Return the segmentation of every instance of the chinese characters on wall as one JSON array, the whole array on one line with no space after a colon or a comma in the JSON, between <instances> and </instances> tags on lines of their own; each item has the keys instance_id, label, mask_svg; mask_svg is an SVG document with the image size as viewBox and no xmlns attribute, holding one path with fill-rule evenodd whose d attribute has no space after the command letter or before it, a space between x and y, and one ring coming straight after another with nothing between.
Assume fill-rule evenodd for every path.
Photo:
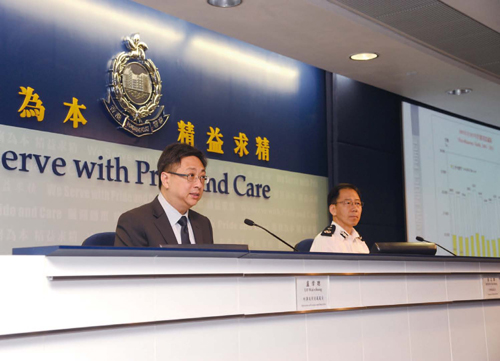
<instances>
[{"instance_id":1,"label":"chinese characters on wall","mask_svg":"<svg viewBox=\"0 0 500 361\"><path fill-rule=\"evenodd\" d=\"M210 131L206 133L209 138L206 143L208 146L207 151L213 153L224 154L224 150L222 149L224 142L222 139L223 135L218 127L214 128L210 126ZM178 127L179 135L177 140L182 143L188 144L194 147L194 134L195 136L194 125L190 122L186 122L181 120L177 123ZM245 133L239 132L238 136L233 136L234 144L233 152L241 158L250 154L247 148L249 139ZM258 160L269 161L269 148L270 150L269 140L265 137L255 137L256 145L256 152L255 154L258 158Z\"/></svg>"},{"instance_id":2,"label":"chinese characters on wall","mask_svg":"<svg viewBox=\"0 0 500 361\"><path fill-rule=\"evenodd\" d=\"M35 117L40 122L44 120L45 112L45 108L39 95L35 92L34 88L21 86L18 94L25 97L18 111L20 118L27 118ZM73 128L77 129L80 125L86 125L88 121L83 117L82 110L86 109L85 104L78 104L79 100L72 96L72 103L63 102L63 105L69 107L68 113L62 123L72 122ZM222 131L217 127L209 126L209 131L205 134L209 137L206 143L208 146L207 151L213 153L224 154L223 146L224 144ZM177 140L178 142L194 146L195 126L189 121L180 120L177 124L179 134ZM233 152L241 158L249 155L250 153L247 148L249 144L249 139L245 133L239 132L238 136L233 136ZM265 137L259 136L255 138L255 145L256 151L254 155L261 161L269 161L270 147L270 141Z\"/></svg>"},{"instance_id":3,"label":"chinese characters on wall","mask_svg":"<svg viewBox=\"0 0 500 361\"><path fill-rule=\"evenodd\" d=\"M28 87L26 88L21 86L19 94L24 96L24 100L21 106L18 110L21 118L25 118L36 117L39 122L44 121L45 112L45 108L39 96L32 87ZM86 105L78 105L78 98L72 97L72 103L65 102L62 104L69 107L67 115L63 122L64 124L69 120L73 122L73 128L78 128L79 124L85 125L87 121L83 116L80 109L86 109Z\"/></svg>"}]
</instances>

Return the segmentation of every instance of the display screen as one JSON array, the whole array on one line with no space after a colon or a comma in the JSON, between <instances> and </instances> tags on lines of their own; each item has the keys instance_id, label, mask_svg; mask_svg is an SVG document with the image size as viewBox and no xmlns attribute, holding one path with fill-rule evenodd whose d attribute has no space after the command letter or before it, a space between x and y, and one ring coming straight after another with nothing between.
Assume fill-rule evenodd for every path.
<instances>
[{"instance_id":1,"label":"display screen","mask_svg":"<svg viewBox=\"0 0 500 361\"><path fill-rule=\"evenodd\" d=\"M439 244L461 256L492 257L500 257L500 130L475 123L407 103L403 103L403 128L406 207L408 241L415 241L416 235ZM439 250L437 254L448 255L444 251Z\"/></svg>"}]
</instances>

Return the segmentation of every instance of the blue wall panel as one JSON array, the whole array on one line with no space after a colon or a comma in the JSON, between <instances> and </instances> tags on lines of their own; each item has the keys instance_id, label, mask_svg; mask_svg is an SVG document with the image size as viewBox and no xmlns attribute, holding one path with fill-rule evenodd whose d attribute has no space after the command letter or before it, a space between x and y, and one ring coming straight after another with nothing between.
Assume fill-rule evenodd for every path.
<instances>
[{"instance_id":1,"label":"blue wall panel","mask_svg":"<svg viewBox=\"0 0 500 361\"><path fill-rule=\"evenodd\" d=\"M335 126L329 136L334 151L330 155L330 165L333 177L337 182L346 182L355 184L360 189L365 205L360 223L356 228L370 247L375 242L402 242L406 240L401 127L401 97L383 90L337 75L333 75L333 120Z\"/></svg>"},{"instance_id":2,"label":"blue wall panel","mask_svg":"<svg viewBox=\"0 0 500 361\"><path fill-rule=\"evenodd\" d=\"M5 1L0 1L0 30L2 34L0 63L2 71L0 87L0 123L8 125L157 149L177 140L177 121L191 121L195 126L195 146L205 150L209 126L219 127L224 137L224 155L208 153L209 157L223 160L312 174L326 176L326 136L324 71L205 29L130 1L116 0L87 1L81 0L64 1L56 0L35 1L31 0ZM106 94L110 64L112 57L125 50L122 38L138 32L149 48L145 55L154 61L160 72L163 83L163 97L161 102L170 118L163 128L151 136L137 138L117 128L117 124L108 114L101 101ZM17 114L24 97L18 94L20 86L31 86L40 97L46 109L45 119L39 123L35 118L23 119ZM74 130L70 122L63 124L68 108L62 102L71 102L73 96L88 108L83 111L87 124ZM270 161L265 162L257 160L255 142L257 136L266 137L270 140ZM249 155L241 158L232 152L235 146L233 139L241 131L249 137Z\"/></svg>"}]
</instances>

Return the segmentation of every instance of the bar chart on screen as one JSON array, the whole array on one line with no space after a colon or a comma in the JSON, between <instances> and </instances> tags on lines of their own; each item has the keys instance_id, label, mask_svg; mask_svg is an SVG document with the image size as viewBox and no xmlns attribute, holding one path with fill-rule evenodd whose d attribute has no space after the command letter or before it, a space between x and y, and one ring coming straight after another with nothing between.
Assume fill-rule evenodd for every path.
<instances>
[{"instance_id":1,"label":"bar chart on screen","mask_svg":"<svg viewBox=\"0 0 500 361\"><path fill-rule=\"evenodd\" d=\"M467 162L458 163L458 157L451 157L453 163L448 165L446 173L448 182L448 190L445 185L441 190L439 204L444 205L440 216L443 217L443 226L442 233L445 238L451 236L453 252L457 255L498 257L500 248L500 231L499 227L500 211L500 199L497 193L498 183L495 189L495 184L490 184L494 179L498 180L498 174L493 176L494 170L498 171L498 165L486 162L476 161L476 164L468 166L461 166ZM464 172L470 173L476 177L462 176ZM447 203L449 210L445 209ZM449 231L445 230L448 225Z\"/></svg>"},{"instance_id":2,"label":"bar chart on screen","mask_svg":"<svg viewBox=\"0 0 500 361\"><path fill-rule=\"evenodd\" d=\"M410 240L418 235L449 248L457 255L483 257L500 257L500 130L469 122L433 111L405 103L403 107L404 120L403 125L405 147L405 176L408 236Z\"/></svg>"}]
</instances>

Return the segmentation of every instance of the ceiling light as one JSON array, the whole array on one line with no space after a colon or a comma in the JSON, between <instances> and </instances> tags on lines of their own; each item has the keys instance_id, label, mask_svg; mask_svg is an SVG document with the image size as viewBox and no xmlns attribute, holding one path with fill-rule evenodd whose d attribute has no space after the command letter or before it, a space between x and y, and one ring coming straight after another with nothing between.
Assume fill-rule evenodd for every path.
<instances>
[{"instance_id":1,"label":"ceiling light","mask_svg":"<svg viewBox=\"0 0 500 361\"><path fill-rule=\"evenodd\" d=\"M350 56L351 61L352 60L359 61L365 61L372 60L378 58L379 55L375 53L357 53L359 54L354 54Z\"/></svg>"},{"instance_id":2,"label":"ceiling light","mask_svg":"<svg viewBox=\"0 0 500 361\"><path fill-rule=\"evenodd\" d=\"M472 89L468 88L459 88L455 89L447 91L448 94L453 95L457 95L468 94L472 92Z\"/></svg>"},{"instance_id":3,"label":"ceiling light","mask_svg":"<svg viewBox=\"0 0 500 361\"><path fill-rule=\"evenodd\" d=\"M228 8L237 6L241 4L242 2L242 0L207 0L208 3L213 6L217 7Z\"/></svg>"}]
</instances>

